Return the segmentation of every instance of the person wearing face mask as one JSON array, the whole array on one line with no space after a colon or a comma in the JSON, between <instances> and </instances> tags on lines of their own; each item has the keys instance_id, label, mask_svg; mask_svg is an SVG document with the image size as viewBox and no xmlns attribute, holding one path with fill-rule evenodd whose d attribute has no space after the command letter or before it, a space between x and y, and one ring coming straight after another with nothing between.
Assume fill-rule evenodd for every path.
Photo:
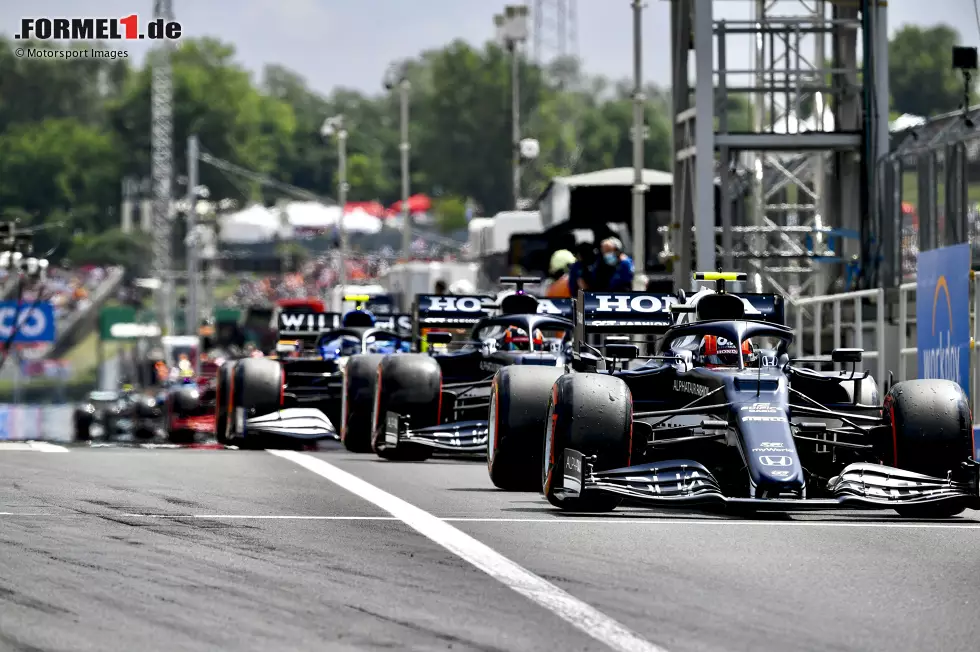
<instances>
[{"instance_id":1,"label":"person wearing face mask","mask_svg":"<svg viewBox=\"0 0 980 652\"><path fill-rule=\"evenodd\" d=\"M601 257L595 264L594 269L595 284L592 289L603 291L612 291L627 292L632 291L634 276L634 268L632 259L623 252L622 242L617 238L612 237L603 240L600 246Z\"/></svg>"}]
</instances>

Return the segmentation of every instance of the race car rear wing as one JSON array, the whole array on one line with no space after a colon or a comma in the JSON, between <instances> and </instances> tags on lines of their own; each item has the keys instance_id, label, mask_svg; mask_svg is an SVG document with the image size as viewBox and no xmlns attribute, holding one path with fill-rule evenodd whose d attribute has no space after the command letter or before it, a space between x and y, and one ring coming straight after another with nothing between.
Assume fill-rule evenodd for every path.
<instances>
[{"instance_id":1,"label":"race car rear wing","mask_svg":"<svg viewBox=\"0 0 980 652\"><path fill-rule=\"evenodd\" d=\"M570 320L574 319L574 301L570 298L538 298L537 314L545 314L565 318Z\"/></svg>"},{"instance_id":2,"label":"race car rear wing","mask_svg":"<svg viewBox=\"0 0 980 652\"><path fill-rule=\"evenodd\" d=\"M314 339L322 332L340 327L342 314L330 312L290 311L284 308L279 314L277 327L280 339L299 339L306 340L310 338Z\"/></svg>"},{"instance_id":3,"label":"race car rear wing","mask_svg":"<svg viewBox=\"0 0 980 652\"><path fill-rule=\"evenodd\" d=\"M321 313L299 312L284 311L279 314L278 327L279 339L294 339L309 343L315 342L321 333L340 328L344 322L342 313L326 312ZM411 332L412 316L408 314L375 315L374 327L387 330L408 336Z\"/></svg>"},{"instance_id":4,"label":"race car rear wing","mask_svg":"<svg viewBox=\"0 0 980 652\"><path fill-rule=\"evenodd\" d=\"M620 292L612 293L579 291L574 318L575 331L574 336L574 349L576 354L580 353L581 344L587 342L587 335L598 333L660 334L666 331L673 323L670 306L678 301L677 297L667 294L640 292Z\"/></svg>"},{"instance_id":5,"label":"race car rear wing","mask_svg":"<svg viewBox=\"0 0 980 652\"><path fill-rule=\"evenodd\" d=\"M480 321L490 316L495 308L488 303L488 298L480 295L417 295L413 301L412 318L412 338L417 342L421 341L422 329L457 328L472 328Z\"/></svg>"},{"instance_id":6,"label":"race car rear wing","mask_svg":"<svg viewBox=\"0 0 980 652\"><path fill-rule=\"evenodd\" d=\"M775 294L762 294L738 293L736 296L747 300L758 314L754 314L746 309L745 317L751 319L758 319L764 321L785 325L785 305L783 297Z\"/></svg>"}]
</instances>

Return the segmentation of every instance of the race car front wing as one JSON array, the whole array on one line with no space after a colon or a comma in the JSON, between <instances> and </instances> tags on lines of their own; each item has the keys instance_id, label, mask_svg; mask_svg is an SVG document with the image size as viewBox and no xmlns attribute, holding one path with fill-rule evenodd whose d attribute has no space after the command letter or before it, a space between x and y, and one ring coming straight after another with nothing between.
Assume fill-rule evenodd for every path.
<instances>
[{"instance_id":1,"label":"race car front wing","mask_svg":"<svg viewBox=\"0 0 980 652\"><path fill-rule=\"evenodd\" d=\"M745 506L760 511L788 511L853 508L858 509L892 509L903 506L955 502L974 509L980 508L980 464L972 460L964 463L958 480L938 478L877 464L857 463L847 466L828 486L831 497L818 499L796 498L739 498L725 496L718 482L706 467L692 460L672 460L598 472L592 470L594 458L584 457L579 451L565 449L560 485L554 490L558 497L578 497L584 492L601 492L619 495L634 503L657 507L691 505Z\"/></svg>"},{"instance_id":2,"label":"race car front wing","mask_svg":"<svg viewBox=\"0 0 980 652\"><path fill-rule=\"evenodd\" d=\"M329 418L319 410L314 408L285 408L272 413L246 418L244 408L236 408L236 431L247 437L249 433L280 436L296 439L321 440L326 439L339 439L339 435Z\"/></svg>"},{"instance_id":3,"label":"race car front wing","mask_svg":"<svg viewBox=\"0 0 980 652\"><path fill-rule=\"evenodd\" d=\"M412 430L409 417L388 411L386 416L385 441L386 446L396 447L403 443L417 444L448 452L473 454L486 452L488 437L488 422L484 420L462 421Z\"/></svg>"}]
</instances>

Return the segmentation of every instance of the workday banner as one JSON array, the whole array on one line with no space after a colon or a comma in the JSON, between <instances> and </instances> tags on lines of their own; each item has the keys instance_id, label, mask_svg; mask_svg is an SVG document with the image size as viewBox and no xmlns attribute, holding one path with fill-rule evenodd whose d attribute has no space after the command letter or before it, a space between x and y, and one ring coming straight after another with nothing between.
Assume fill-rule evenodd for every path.
<instances>
[{"instance_id":1,"label":"workday banner","mask_svg":"<svg viewBox=\"0 0 980 652\"><path fill-rule=\"evenodd\" d=\"M918 253L916 302L918 362L918 378L950 379L958 383L969 397L970 365L970 283L971 251L968 243Z\"/></svg>"}]
</instances>

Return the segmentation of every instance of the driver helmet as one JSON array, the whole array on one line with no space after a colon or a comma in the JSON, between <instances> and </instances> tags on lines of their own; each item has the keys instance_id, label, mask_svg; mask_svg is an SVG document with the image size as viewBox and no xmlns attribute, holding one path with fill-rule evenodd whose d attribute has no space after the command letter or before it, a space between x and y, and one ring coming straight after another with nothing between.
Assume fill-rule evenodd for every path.
<instances>
[{"instance_id":1,"label":"driver helmet","mask_svg":"<svg viewBox=\"0 0 980 652\"><path fill-rule=\"evenodd\" d=\"M735 343L725 338L714 335L704 335L699 350L699 360L705 367L737 367L739 363L739 348ZM754 357L754 348L750 340L743 340L740 353L745 357L745 362L749 363Z\"/></svg>"},{"instance_id":2,"label":"driver helmet","mask_svg":"<svg viewBox=\"0 0 980 652\"><path fill-rule=\"evenodd\" d=\"M503 335L503 349L508 351L523 350L531 350L531 340L525 330L516 326L509 326ZM543 344L544 338L540 329L535 329L533 333L533 342L539 349Z\"/></svg>"}]
</instances>

